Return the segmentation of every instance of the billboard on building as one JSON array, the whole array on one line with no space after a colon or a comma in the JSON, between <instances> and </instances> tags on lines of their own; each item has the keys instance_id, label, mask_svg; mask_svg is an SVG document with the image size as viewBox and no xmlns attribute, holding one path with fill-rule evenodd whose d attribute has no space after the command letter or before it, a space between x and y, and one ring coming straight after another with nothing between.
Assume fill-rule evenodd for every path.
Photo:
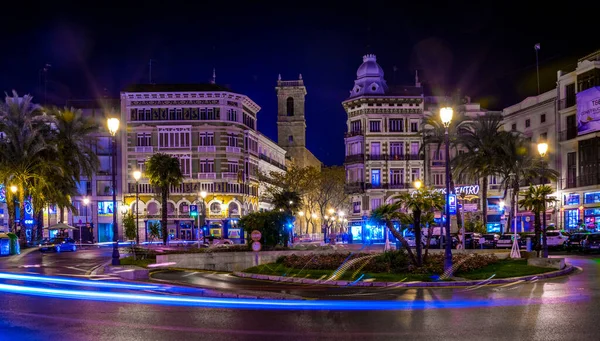
<instances>
[{"instance_id":1,"label":"billboard on building","mask_svg":"<svg viewBox=\"0 0 600 341\"><path fill-rule=\"evenodd\" d=\"M577 93L577 109L578 131L578 135L584 135L593 132L600 131L600 85Z\"/></svg>"}]
</instances>

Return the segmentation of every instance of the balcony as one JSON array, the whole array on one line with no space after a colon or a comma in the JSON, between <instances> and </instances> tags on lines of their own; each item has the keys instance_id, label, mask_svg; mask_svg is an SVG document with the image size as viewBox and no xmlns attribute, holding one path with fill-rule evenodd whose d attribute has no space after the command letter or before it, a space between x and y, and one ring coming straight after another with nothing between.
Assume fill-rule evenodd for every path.
<instances>
[{"instance_id":1,"label":"balcony","mask_svg":"<svg viewBox=\"0 0 600 341\"><path fill-rule=\"evenodd\" d=\"M367 160L372 161L383 161L388 160L388 155L386 154L367 154Z\"/></svg>"},{"instance_id":2,"label":"balcony","mask_svg":"<svg viewBox=\"0 0 600 341\"><path fill-rule=\"evenodd\" d=\"M407 183L391 183L388 185L389 189L408 189L412 187L414 185Z\"/></svg>"},{"instance_id":3,"label":"balcony","mask_svg":"<svg viewBox=\"0 0 600 341\"><path fill-rule=\"evenodd\" d=\"M390 186L386 183L375 184L369 183L365 183L365 188L366 190L375 189L388 189L389 187Z\"/></svg>"},{"instance_id":4,"label":"balcony","mask_svg":"<svg viewBox=\"0 0 600 341\"><path fill-rule=\"evenodd\" d=\"M217 174L213 172L214 173L198 173L198 179L209 179L213 180L217 178Z\"/></svg>"},{"instance_id":5,"label":"balcony","mask_svg":"<svg viewBox=\"0 0 600 341\"><path fill-rule=\"evenodd\" d=\"M203 153L212 153L216 152L216 147L214 146L198 146L197 149L198 152Z\"/></svg>"},{"instance_id":6,"label":"balcony","mask_svg":"<svg viewBox=\"0 0 600 341\"><path fill-rule=\"evenodd\" d=\"M352 155L347 155L345 159L345 163L351 163L364 162L364 154L354 154Z\"/></svg>"},{"instance_id":7,"label":"balcony","mask_svg":"<svg viewBox=\"0 0 600 341\"><path fill-rule=\"evenodd\" d=\"M228 146L226 148L226 152L229 153L233 153L237 154L241 153L241 149L240 147Z\"/></svg>"},{"instance_id":8,"label":"balcony","mask_svg":"<svg viewBox=\"0 0 600 341\"><path fill-rule=\"evenodd\" d=\"M570 140L576 138L578 134L577 127L570 127L565 130L561 131L559 134L559 140L560 142Z\"/></svg>"},{"instance_id":9,"label":"balcony","mask_svg":"<svg viewBox=\"0 0 600 341\"><path fill-rule=\"evenodd\" d=\"M576 99L575 97L573 98L564 98L559 100L558 103L558 108L559 110L563 110L574 106L576 105Z\"/></svg>"},{"instance_id":10,"label":"balcony","mask_svg":"<svg viewBox=\"0 0 600 341\"><path fill-rule=\"evenodd\" d=\"M366 160L369 161L399 161L420 160L424 160L424 155L422 154L394 154L390 155L386 154L372 154L366 156Z\"/></svg>"},{"instance_id":11,"label":"balcony","mask_svg":"<svg viewBox=\"0 0 600 341\"><path fill-rule=\"evenodd\" d=\"M142 153L152 153L153 151L153 146L136 146L135 148L135 152Z\"/></svg>"},{"instance_id":12,"label":"balcony","mask_svg":"<svg viewBox=\"0 0 600 341\"><path fill-rule=\"evenodd\" d=\"M446 165L446 161L444 160L432 160L431 162L431 166L434 167L442 167Z\"/></svg>"},{"instance_id":13,"label":"balcony","mask_svg":"<svg viewBox=\"0 0 600 341\"><path fill-rule=\"evenodd\" d=\"M259 159L263 160L283 170L287 170L287 168L282 164L274 160L263 154L259 154Z\"/></svg>"},{"instance_id":14,"label":"balcony","mask_svg":"<svg viewBox=\"0 0 600 341\"><path fill-rule=\"evenodd\" d=\"M365 183L363 182L350 182L352 183L347 183L345 186L345 192L348 194L352 194L363 193L364 191L364 187Z\"/></svg>"},{"instance_id":15,"label":"balcony","mask_svg":"<svg viewBox=\"0 0 600 341\"><path fill-rule=\"evenodd\" d=\"M581 175L574 178L561 179L563 189L568 189L587 186L600 185L600 173L593 173L591 174Z\"/></svg>"},{"instance_id":16,"label":"balcony","mask_svg":"<svg viewBox=\"0 0 600 341\"><path fill-rule=\"evenodd\" d=\"M358 131L354 131L346 132L344 135L345 138L348 138L356 136L364 136L364 131L360 130Z\"/></svg>"},{"instance_id":17,"label":"balcony","mask_svg":"<svg viewBox=\"0 0 600 341\"><path fill-rule=\"evenodd\" d=\"M232 179L236 179L238 178L238 174L234 172L223 172L225 173L221 173L222 179L226 179L230 180Z\"/></svg>"}]
</instances>

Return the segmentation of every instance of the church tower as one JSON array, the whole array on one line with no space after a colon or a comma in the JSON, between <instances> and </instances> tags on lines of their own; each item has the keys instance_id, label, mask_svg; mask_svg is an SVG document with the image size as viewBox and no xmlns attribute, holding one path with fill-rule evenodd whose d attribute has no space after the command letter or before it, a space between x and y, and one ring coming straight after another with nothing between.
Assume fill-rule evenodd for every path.
<instances>
[{"instance_id":1,"label":"church tower","mask_svg":"<svg viewBox=\"0 0 600 341\"><path fill-rule=\"evenodd\" d=\"M294 164L302 168L310 166L321 168L321 163L306 147L305 97L307 92L303 82L301 73L297 80L293 80L285 81L281 79L281 75L279 75L276 88L278 107L277 125L278 129L278 145L286 150L286 156L290 158Z\"/></svg>"},{"instance_id":2,"label":"church tower","mask_svg":"<svg viewBox=\"0 0 600 341\"><path fill-rule=\"evenodd\" d=\"M306 147L305 98L307 92L300 74L298 80L285 81L281 80L281 75L279 75L276 88L278 103L278 117L277 121L278 133L278 145L287 150L291 147Z\"/></svg>"}]
</instances>

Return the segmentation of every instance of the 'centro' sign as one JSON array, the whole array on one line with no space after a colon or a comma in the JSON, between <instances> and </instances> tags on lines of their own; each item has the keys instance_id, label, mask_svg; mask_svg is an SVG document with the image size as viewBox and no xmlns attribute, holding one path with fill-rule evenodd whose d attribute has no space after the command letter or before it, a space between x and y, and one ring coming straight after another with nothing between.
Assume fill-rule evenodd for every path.
<instances>
[{"instance_id":1,"label":"'centro' sign","mask_svg":"<svg viewBox=\"0 0 600 341\"><path fill-rule=\"evenodd\" d=\"M463 186L455 187L455 194L459 195L463 193L466 195L478 195L479 191L479 185L471 185L467 186ZM440 192L444 194L446 194L446 190L447 189L444 188L440 189L435 189L434 192Z\"/></svg>"}]
</instances>

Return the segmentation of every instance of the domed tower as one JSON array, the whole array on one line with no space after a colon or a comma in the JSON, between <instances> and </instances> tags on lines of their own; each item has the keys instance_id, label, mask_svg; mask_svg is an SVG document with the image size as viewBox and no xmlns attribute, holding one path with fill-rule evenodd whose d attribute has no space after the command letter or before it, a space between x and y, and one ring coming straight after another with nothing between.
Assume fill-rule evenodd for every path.
<instances>
[{"instance_id":1,"label":"domed tower","mask_svg":"<svg viewBox=\"0 0 600 341\"><path fill-rule=\"evenodd\" d=\"M377 62L376 56L373 54L368 54L363 57L363 62L358 69L356 74L357 76L354 87L350 92L350 98L367 95L383 95L387 92L388 88L387 84L384 78L384 73L382 68Z\"/></svg>"}]
</instances>

